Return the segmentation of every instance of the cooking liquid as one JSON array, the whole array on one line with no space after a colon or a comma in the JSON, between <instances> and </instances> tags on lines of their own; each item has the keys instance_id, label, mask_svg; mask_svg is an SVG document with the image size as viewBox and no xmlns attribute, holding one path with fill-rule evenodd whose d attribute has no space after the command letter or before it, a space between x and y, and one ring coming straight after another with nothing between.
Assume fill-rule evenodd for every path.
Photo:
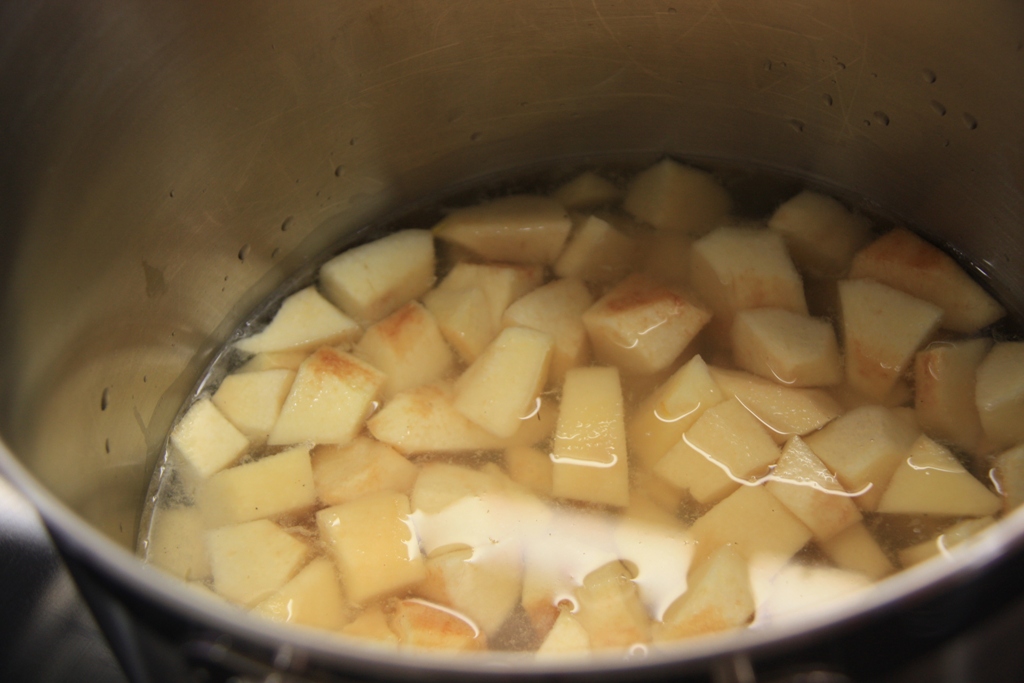
<instances>
[{"instance_id":1,"label":"cooking liquid","mask_svg":"<svg viewBox=\"0 0 1024 683\"><path fill-rule=\"evenodd\" d=\"M472 548L468 562L495 569L512 586L516 605L498 626L488 625L487 646L495 650L536 650L561 608L579 615L585 578L612 564L620 582L633 583L626 593L644 606L649 623L634 642L608 642L612 648L644 647L652 628L687 589L687 575L697 551L686 529L715 506L702 504L658 478L630 457L630 505L625 509L537 496L508 479L503 450L485 450L472 453L431 453L410 458L418 468L447 464L477 470L488 482L439 511L413 510L408 518L420 552L428 559L454 548ZM812 539L792 559L767 556L749 564L750 580L758 606L751 623L759 627L797 611L866 587L871 580L857 572L841 571ZM799 182L779 176L720 168L715 174L734 198L733 222L765 221L776 206L798 192ZM145 513L139 545L144 558L159 565L152 534L171 513L196 509L198 483L176 469L170 452L155 474L150 505ZM896 570L900 568L899 551L928 540L963 520L954 517L864 512L864 524ZM667 370L649 376L620 373L627 424L641 400L698 352L708 365L732 368L731 353L707 329ZM311 544L314 556L326 554L314 514L325 506L321 503L304 515L273 518L291 534ZM222 379L246 359L229 345L218 355L196 394L196 399L210 396ZM836 319L834 283L805 279L805 291L811 315ZM593 212L643 243L655 234L616 206L603 206ZM990 459L959 452L958 457L976 477L987 483ZM510 192L508 185L464 194L444 203L457 206ZM200 522L175 538L182 548L201 549L204 530ZM438 283L463 254L457 249L438 248ZM429 227L436 219L436 209L420 211L395 224L399 227ZM250 463L291 448L256 444L236 464ZM264 313L242 326L235 339L260 331L270 317ZM183 578L210 589L216 588L208 572L201 569ZM511 189L536 191L550 181L545 178L512 185ZM631 268L640 273L659 260L641 253ZM760 476L740 480L744 486L759 486L773 477L771 468ZM605 168L600 173L622 185L630 172ZM467 611L453 612L475 631L486 630ZM387 616L402 596L390 595L377 601ZM549 406L558 406L559 391L549 389L540 397ZM372 605L349 606L346 618L352 620ZM615 283L590 286L595 301ZM543 453L552 453L552 436L534 444ZM843 402L849 399L842 389L827 389ZM405 597L425 600L415 586ZM876 218L875 227L881 232L890 226ZM535 411L522 417L526 421L540 418ZM462 373L466 364L458 364L452 378ZM555 279L548 267L545 282ZM681 418L666 414L666 423Z\"/></svg>"}]
</instances>

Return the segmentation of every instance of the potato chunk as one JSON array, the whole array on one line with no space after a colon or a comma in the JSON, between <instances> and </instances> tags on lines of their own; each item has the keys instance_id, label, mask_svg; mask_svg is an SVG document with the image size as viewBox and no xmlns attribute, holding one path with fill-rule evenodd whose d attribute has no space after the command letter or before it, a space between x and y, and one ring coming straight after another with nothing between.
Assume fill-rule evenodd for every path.
<instances>
[{"instance_id":1,"label":"potato chunk","mask_svg":"<svg viewBox=\"0 0 1024 683\"><path fill-rule=\"evenodd\" d=\"M202 533L205 526L199 509L195 507L180 507L169 509L161 509L154 515L149 532L148 543L146 547L146 561L186 581L202 581L210 575L210 568Z\"/></svg>"},{"instance_id":2,"label":"potato chunk","mask_svg":"<svg viewBox=\"0 0 1024 683\"><path fill-rule=\"evenodd\" d=\"M665 614L660 627L655 632L655 640L669 640L721 631L745 625L754 613L755 605L749 577L746 559L730 546L722 546L700 565L691 571L686 592L670 606Z\"/></svg>"},{"instance_id":3,"label":"potato chunk","mask_svg":"<svg viewBox=\"0 0 1024 683\"><path fill-rule=\"evenodd\" d=\"M914 395L916 417L923 430L934 438L952 443L968 451L973 451L978 447L982 434L982 427L975 399L976 376L978 367L993 344L990 339L973 339L955 342L936 342L917 354L914 368L915 388Z\"/></svg>"},{"instance_id":4,"label":"potato chunk","mask_svg":"<svg viewBox=\"0 0 1024 683\"><path fill-rule=\"evenodd\" d=\"M571 221L564 207L555 200L538 196L517 195L502 198L486 203L455 210L433 227L433 234L439 239L459 245L488 260L533 264L554 264L562 250L571 228Z\"/></svg>"},{"instance_id":5,"label":"potato chunk","mask_svg":"<svg viewBox=\"0 0 1024 683\"><path fill-rule=\"evenodd\" d=\"M994 514L1002 508L1002 501L966 470L949 450L922 435L914 443L894 473L877 507L878 512L944 515L955 516L982 516Z\"/></svg>"},{"instance_id":6,"label":"potato chunk","mask_svg":"<svg viewBox=\"0 0 1024 683\"><path fill-rule=\"evenodd\" d=\"M512 437L505 439L499 438L472 422L453 407L454 391L445 383L425 386L399 394L367 422L368 429L375 438L390 445L403 454L409 456L433 452L461 452L535 445L553 433L558 411L551 400L543 397L536 413L523 415L519 425Z\"/></svg>"},{"instance_id":7,"label":"potato chunk","mask_svg":"<svg viewBox=\"0 0 1024 683\"><path fill-rule=\"evenodd\" d=\"M398 636L402 645L418 648L430 649L474 651L487 649L487 636L467 617L454 610L419 599L406 599L398 602L390 622L391 628Z\"/></svg>"},{"instance_id":8,"label":"potato chunk","mask_svg":"<svg viewBox=\"0 0 1024 683\"><path fill-rule=\"evenodd\" d=\"M280 622L331 630L338 630L348 622L350 617L341 585L332 562L325 558L316 558L285 585L253 608L253 613Z\"/></svg>"},{"instance_id":9,"label":"potato chunk","mask_svg":"<svg viewBox=\"0 0 1024 683\"><path fill-rule=\"evenodd\" d=\"M741 311L736 314L731 331L731 340L735 361L738 366L764 378L777 381L787 386L804 387L839 385L843 378L842 365L834 330L828 321L775 308L762 308Z\"/></svg>"},{"instance_id":10,"label":"potato chunk","mask_svg":"<svg viewBox=\"0 0 1024 683\"><path fill-rule=\"evenodd\" d=\"M1024 440L1024 342L1003 342L995 345L978 367L975 399L984 433L993 447L1004 448L1014 445Z\"/></svg>"},{"instance_id":11,"label":"potato chunk","mask_svg":"<svg viewBox=\"0 0 1024 683\"><path fill-rule=\"evenodd\" d=\"M497 633L519 602L522 584L522 559L517 547L513 554L507 545L496 545L489 547L457 549L434 556L426 561L426 579L415 588L416 594L434 602L452 607L468 617L491 638Z\"/></svg>"},{"instance_id":12,"label":"potato chunk","mask_svg":"<svg viewBox=\"0 0 1024 683\"><path fill-rule=\"evenodd\" d=\"M424 563L412 525L409 520L409 500L405 495L391 492L382 492L344 504L323 509L316 514L321 540L325 543L341 574L348 598L356 604L363 604L375 598L400 591L422 581L425 576Z\"/></svg>"},{"instance_id":13,"label":"potato chunk","mask_svg":"<svg viewBox=\"0 0 1024 683\"><path fill-rule=\"evenodd\" d=\"M299 447L219 472L205 481L201 489L200 501L204 517L211 527L285 515L297 514L312 508L317 500L308 448Z\"/></svg>"},{"instance_id":14,"label":"potato chunk","mask_svg":"<svg viewBox=\"0 0 1024 683\"><path fill-rule=\"evenodd\" d=\"M235 373L225 377L211 399L214 405L248 438L254 441L265 440L279 417L281 409L297 374L292 370L277 369L254 372Z\"/></svg>"},{"instance_id":15,"label":"potato chunk","mask_svg":"<svg viewBox=\"0 0 1024 683\"><path fill-rule=\"evenodd\" d=\"M579 655L589 652L591 648L590 638L586 630L568 608L559 609L559 615L537 650L536 655L538 659L556 656Z\"/></svg>"},{"instance_id":16,"label":"potato chunk","mask_svg":"<svg viewBox=\"0 0 1024 683\"><path fill-rule=\"evenodd\" d=\"M651 374L668 368L710 320L710 313L682 293L658 284L646 275L635 274L622 281L583 314L583 323L588 332L598 361L616 366L626 373Z\"/></svg>"},{"instance_id":17,"label":"potato chunk","mask_svg":"<svg viewBox=\"0 0 1024 683\"><path fill-rule=\"evenodd\" d=\"M846 490L855 494L854 500L863 510L874 511L892 475L919 434L916 428L900 418L891 410L878 406L864 406L848 412L818 432L805 437L806 444L837 477Z\"/></svg>"},{"instance_id":18,"label":"potato chunk","mask_svg":"<svg viewBox=\"0 0 1024 683\"><path fill-rule=\"evenodd\" d=\"M718 502L737 489L742 481L767 474L768 469L780 456L780 450L757 419L734 398L707 410L655 467L655 473L678 488L686 488L697 501L704 504Z\"/></svg>"},{"instance_id":19,"label":"potato chunk","mask_svg":"<svg viewBox=\"0 0 1024 683\"><path fill-rule=\"evenodd\" d=\"M435 264L433 238L430 232L422 230L403 230L366 244L347 250L324 264L319 271L319 281L326 297L360 324L367 325L383 318L408 302L421 296L433 285L435 277Z\"/></svg>"},{"instance_id":20,"label":"potato chunk","mask_svg":"<svg viewBox=\"0 0 1024 683\"><path fill-rule=\"evenodd\" d=\"M308 287L286 298L270 323L261 331L235 343L235 347L246 353L256 353L291 351L311 351L322 346L333 346L351 342L358 338L362 331L358 324L339 310L320 294L315 287Z\"/></svg>"},{"instance_id":21,"label":"potato chunk","mask_svg":"<svg viewBox=\"0 0 1024 683\"><path fill-rule=\"evenodd\" d=\"M863 523L855 523L826 541L819 543L820 548L838 567L862 573L874 581L880 579L894 571L894 566Z\"/></svg>"},{"instance_id":22,"label":"potato chunk","mask_svg":"<svg viewBox=\"0 0 1024 683\"><path fill-rule=\"evenodd\" d=\"M834 279L844 277L848 272L855 252L870 240L871 222L865 217L850 212L838 201L830 197L810 191L803 191L781 205L768 221L769 228L781 234L796 265L805 273L813 277Z\"/></svg>"},{"instance_id":23,"label":"potato chunk","mask_svg":"<svg viewBox=\"0 0 1024 683\"><path fill-rule=\"evenodd\" d=\"M367 495L384 491L399 493L409 493L418 474L417 467L387 445L365 437L358 437L345 446L326 445L317 447L312 454L312 471L316 492L321 502L327 505L336 505L348 502Z\"/></svg>"},{"instance_id":24,"label":"potato chunk","mask_svg":"<svg viewBox=\"0 0 1024 683\"><path fill-rule=\"evenodd\" d=\"M268 438L269 445L285 445L308 441L319 443L342 444L349 443L361 429L386 379L383 373L351 355L325 346L317 351L301 365L278 419Z\"/></svg>"},{"instance_id":25,"label":"potato chunk","mask_svg":"<svg viewBox=\"0 0 1024 683\"><path fill-rule=\"evenodd\" d=\"M379 603L375 603L361 611L354 619L343 627L341 631L344 635L374 642L379 645L398 645L399 639L389 624L388 617Z\"/></svg>"},{"instance_id":26,"label":"potato chunk","mask_svg":"<svg viewBox=\"0 0 1024 683\"><path fill-rule=\"evenodd\" d=\"M310 551L309 546L288 533L275 523L265 519L217 529L206 533L206 544L211 566L214 590L229 601L245 606L255 605L279 589L297 573L305 563Z\"/></svg>"},{"instance_id":27,"label":"potato chunk","mask_svg":"<svg viewBox=\"0 0 1024 683\"><path fill-rule=\"evenodd\" d=\"M628 424L628 435L631 454L647 467L653 467L697 420L708 409L724 401L726 397L711 377L707 366L698 354L684 365L644 400L635 410Z\"/></svg>"},{"instance_id":28,"label":"potato chunk","mask_svg":"<svg viewBox=\"0 0 1024 683\"><path fill-rule=\"evenodd\" d=\"M387 376L381 392L384 398L391 398L396 394L446 377L454 367L454 356L443 338L434 318L424 307L415 302L410 302L368 329L353 351L354 355L365 360Z\"/></svg>"},{"instance_id":29,"label":"potato chunk","mask_svg":"<svg viewBox=\"0 0 1024 683\"><path fill-rule=\"evenodd\" d=\"M522 418L531 412L546 382L553 343L552 337L546 333L522 327L514 327L503 330L499 336L456 382L454 406L462 415L496 436L504 438L510 437L520 428Z\"/></svg>"},{"instance_id":30,"label":"potato chunk","mask_svg":"<svg viewBox=\"0 0 1024 683\"><path fill-rule=\"evenodd\" d=\"M553 469L552 492L555 497L565 498L624 507L629 503L628 467L621 386L617 369L604 367L572 368L566 376L552 453Z\"/></svg>"},{"instance_id":31,"label":"potato chunk","mask_svg":"<svg viewBox=\"0 0 1024 683\"><path fill-rule=\"evenodd\" d=\"M495 337L497 332L490 322L491 309L484 292L479 289L462 288L464 289L434 289L424 297L424 304L428 311L433 315L444 338L466 363L472 363Z\"/></svg>"},{"instance_id":32,"label":"potato chunk","mask_svg":"<svg viewBox=\"0 0 1024 683\"><path fill-rule=\"evenodd\" d=\"M725 342L736 313L741 310L768 307L779 308L802 314L808 312L801 278L789 256L781 235L768 230L739 227L720 227L694 243L691 249L690 275L692 287L715 314L715 327Z\"/></svg>"},{"instance_id":33,"label":"potato chunk","mask_svg":"<svg viewBox=\"0 0 1024 683\"><path fill-rule=\"evenodd\" d=\"M1024 504L1024 445L1019 445L998 455L995 460L996 468L996 476L1000 490L1005 497L1004 507L1008 511Z\"/></svg>"},{"instance_id":34,"label":"potato chunk","mask_svg":"<svg viewBox=\"0 0 1024 683\"><path fill-rule=\"evenodd\" d=\"M509 305L541 285L544 279L544 267L537 265L505 264L480 264L458 263L438 286L436 290L443 291L469 289L479 290L483 293L488 305L490 323L495 336L500 329L503 314Z\"/></svg>"},{"instance_id":35,"label":"potato chunk","mask_svg":"<svg viewBox=\"0 0 1024 683\"><path fill-rule=\"evenodd\" d=\"M850 278L869 278L936 305L943 311L942 326L947 329L968 333L974 332L1005 316L1005 310L950 257L908 230L897 228L877 239L858 253L854 259L850 272Z\"/></svg>"},{"instance_id":36,"label":"potato chunk","mask_svg":"<svg viewBox=\"0 0 1024 683\"><path fill-rule=\"evenodd\" d=\"M629 185L623 206L627 211L657 228L697 235L706 233L727 216L731 209L731 201L728 194L709 173L665 159L637 175Z\"/></svg>"},{"instance_id":37,"label":"potato chunk","mask_svg":"<svg viewBox=\"0 0 1024 683\"><path fill-rule=\"evenodd\" d=\"M591 171L586 171L563 184L552 193L552 197L567 209L574 210L590 209L617 201L622 197L623 193L615 184Z\"/></svg>"},{"instance_id":38,"label":"potato chunk","mask_svg":"<svg viewBox=\"0 0 1024 683\"><path fill-rule=\"evenodd\" d=\"M562 382L568 369L586 364L590 357L590 342L580 316L592 305L593 300L586 286L578 279L568 278L553 281L525 295L510 305L503 315L502 322L504 327L519 326L538 330L550 334L554 342L548 380L558 384Z\"/></svg>"},{"instance_id":39,"label":"potato chunk","mask_svg":"<svg viewBox=\"0 0 1024 683\"><path fill-rule=\"evenodd\" d=\"M961 544L993 524L995 520L989 516L978 519L964 520L953 525L933 539L900 550L898 554L900 562L905 568L917 564L933 557L940 556L946 557L954 547Z\"/></svg>"},{"instance_id":40,"label":"potato chunk","mask_svg":"<svg viewBox=\"0 0 1024 683\"><path fill-rule=\"evenodd\" d=\"M633 240L615 229L606 221L592 215L583 220L570 239L554 267L555 274L563 278L574 277L590 283L613 283L621 279L629 272L635 249Z\"/></svg>"},{"instance_id":41,"label":"potato chunk","mask_svg":"<svg viewBox=\"0 0 1024 683\"><path fill-rule=\"evenodd\" d=\"M762 486L742 486L694 523L689 532L697 542L694 563L700 563L720 547L731 544L740 555L749 560L759 555L767 555L781 565L802 548L812 537L811 531L790 512Z\"/></svg>"},{"instance_id":42,"label":"potato chunk","mask_svg":"<svg viewBox=\"0 0 1024 683\"><path fill-rule=\"evenodd\" d=\"M843 336L846 356L846 379L852 387L869 397L880 400L886 397L909 365L917 351L938 328L942 318L942 308L872 280L845 280L838 283L841 307Z\"/></svg>"},{"instance_id":43,"label":"potato chunk","mask_svg":"<svg viewBox=\"0 0 1024 683\"><path fill-rule=\"evenodd\" d=\"M830 395L819 389L787 387L744 372L709 367L709 373L726 398L735 398L764 425L777 443L783 444L795 435L806 435L817 430L841 414L841 407Z\"/></svg>"},{"instance_id":44,"label":"potato chunk","mask_svg":"<svg viewBox=\"0 0 1024 683\"><path fill-rule=\"evenodd\" d=\"M173 451L186 465L190 470L202 478L208 477L236 461L249 446L249 441L215 406L209 399L201 399L192 405L171 433L170 440Z\"/></svg>"},{"instance_id":45,"label":"potato chunk","mask_svg":"<svg viewBox=\"0 0 1024 683\"><path fill-rule=\"evenodd\" d=\"M510 477L514 481L543 496L552 496L553 464L548 454L532 447L513 447L505 450L504 461Z\"/></svg>"},{"instance_id":46,"label":"potato chunk","mask_svg":"<svg viewBox=\"0 0 1024 683\"><path fill-rule=\"evenodd\" d=\"M754 567L751 572L757 606L757 615L754 626L764 626L785 616L820 606L869 587L872 582L861 573L824 566L806 566L798 562L791 562L778 571L768 567L773 576L757 576L758 568Z\"/></svg>"},{"instance_id":47,"label":"potato chunk","mask_svg":"<svg viewBox=\"0 0 1024 683\"><path fill-rule=\"evenodd\" d=\"M825 541L862 519L861 513L836 478L798 436L794 436L787 444L766 488L811 530L816 540Z\"/></svg>"},{"instance_id":48,"label":"potato chunk","mask_svg":"<svg viewBox=\"0 0 1024 683\"><path fill-rule=\"evenodd\" d=\"M575 616L586 631L594 649L613 648L628 648L634 644L651 642L651 624L645 608L640 599L637 587L625 566L620 562L613 562L588 574L576 592L579 607Z\"/></svg>"}]
</instances>

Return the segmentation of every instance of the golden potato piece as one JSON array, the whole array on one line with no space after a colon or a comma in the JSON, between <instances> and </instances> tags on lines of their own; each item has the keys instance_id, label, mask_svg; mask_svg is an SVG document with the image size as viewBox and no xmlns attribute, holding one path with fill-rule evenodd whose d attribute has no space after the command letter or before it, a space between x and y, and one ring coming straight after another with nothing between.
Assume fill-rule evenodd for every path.
<instances>
[{"instance_id":1,"label":"golden potato piece","mask_svg":"<svg viewBox=\"0 0 1024 683\"><path fill-rule=\"evenodd\" d=\"M390 622L391 629L397 634L402 645L410 647L428 649L474 651L487 649L487 636L467 617L450 608L413 598L399 601L396 606Z\"/></svg>"},{"instance_id":2,"label":"golden potato piece","mask_svg":"<svg viewBox=\"0 0 1024 683\"><path fill-rule=\"evenodd\" d=\"M880 579L895 571L892 563L863 523L855 523L826 541L820 542L819 545L823 552L840 568L862 573L872 580Z\"/></svg>"},{"instance_id":3,"label":"golden potato piece","mask_svg":"<svg viewBox=\"0 0 1024 683\"><path fill-rule=\"evenodd\" d=\"M214 590L229 601L248 607L256 604L271 595L297 574L306 561L311 549L306 543L294 537L274 522L263 519L236 525L223 527L206 533L205 540L212 573Z\"/></svg>"},{"instance_id":4,"label":"golden potato piece","mask_svg":"<svg viewBox=\"0 0 1024 683\"><path fill-rule=\"evenodd\" d=\"M202 478L208 477L235 462L249 446L249 441L216 407L209 399L202 399L193 404L171 432L170 441L172 450L190 471Z\"/></svg>"},{"instance_id":5,"label":"golden potato piece","mask_svg":"<svg viewBox=\"0 0 1024 683\"><path fill-rule=\"evenodd\" d=\"M996 448L1007 448L1024 440L1024 342L1003 342L995 345L978 367L976 378L975 400L984 433L991 445Z\"/></svg>"},{"instance_id":6,"label":"golden potato piece","mask_svg":"<svg viewBox=\"0 0 1024 683\"><path fill-rule=\"evenodd\" d=\"M975 399L976 371L993 343L988 339L973 339L953 342L935 342L916 355L914 374L915 381L914 402L917 420L923 430L934 438L954 444L968 451L974 451L979 445L982 434L982 427Z\"/></svg>"},{"instance_id":7,"label":"golden potato piece","mask_svg":"<svg viewBox=\"0 0 1024 683\"><path fill-rule=\"evenodd\" d=\"M655 630L655 640L669 640L716 632L744 626L751 619L755 608L746 559L730 546L723 546L692 571L688 580L689 586L686 592L668 608L659 628Z\"/></svg>"},{"instance_id":8,"label":"golden potato piece","mask_svg":"<svg viewBox=\"0 0 1024 683\"><path fill-rule=\"evenodd\" d=\"M214 527L285 515L292 515L311 510L317 502L308 447L298 447L248 463L224 470L207 479L200 490L200 506L209 526Z\"/></svg>"},{"instance_id":9,"label":"golden potato piece","mask_svg":"<svg viewBox=\"0 0 1024 683\"><path fill-rule=\"evenodd\" d=\"M324 445L316 447L312 455L312 472L316 492L321 502L327 505L336 505L348 502L367 495L384 491L409 494L418 474L418 468L389 446L366 437L357 437L345 446Z\"/></svg>"},{"instance_id":10,"label":"golden potato piece","mask_svg":"<svg viewBox=\"0 0 1024 683\"><path fill-rule=\"evenodd\" d=\"M242 352L255 354L271 352L298 351L310 352L321 346L334 346L351 342L358 338L362 332L358 324L339 310L320 294L315 287L308 287L286 298L270 323L261 331L234 344Z\"/></svg>"},{"instance_id":11,"label":"golden potato piece","mask_svg":"<svg viewBox=\"0 0 1024 683\"><path fill-rule=\"evenodd\" d=\"M870 239L871 222L865 217L851 212L835 199L812 191L804 191L785 202L778 208L768 221L769 228L781 234L796 265L805 273L816 278L838 279L846 275L856 252Z\"/></svg>"},{"instance_id":12,"label":"golden potato piece","mask_svg":"<svg viewBox=\"0 0 1024 683\"><path fill-rule=\"evenodd\" d=\"M549 371L549 383L561 384L568 369L588 364L590 357L590 342L580 316L594 303L589 291L580 280L569 278L553 281L524 295L505 310L502 321L504 327L520 326L538 330L552 335L554 343Z\"/></svg>"},{"instance_id":13,"label":"golden potato piece","mask_svg":"<svg viewBox=\"0 0 1024 683\"><path fill-rule=\"evenodd\" d=\"M614 228L606 221L592 215L582 219L553 268L557 276L564 278L574 277L589 283L615 283L629 273L636 247L632 239Z\"/></svg>"},{"instance_id":14,"label":"golden potato piece","mask_svg":"<svg viewBox=\"0 0 1024 683\"><path fill-rule=\"evenodd\" d=\"M334 565L329 559L321 557L313 560L284 586L255 606L252 612L266 618L280 622L331 630L338 630L349 621L350 615Z\"/></svg>"},{"instance_id":15,"label":"golden potato piece","mask_svg":"<svg viewBox=\"0 0 1024 683\"><path fill-rule=\"evenodd\" d=\"M709 173L665 159L635 176L629 186L622 206L630 213L659 229L683 232L692 235L704 234L726 217L731 209L731 201L727 192Z\"/></svg>"},{"instance_id":16,"label":"golden potato piece","mask_svg":"<svg viewBox=\"0 0 1024 683\"><path fill-rule=\"evenodd\" d=\"M617 201L623 196L623 191L610 181L591 171L586 171L577 176L560 186L552 193L552 197L567 209L574 210L590 209Z\"/></svg>"},{"instance_id":17,"label":"golden potato piece","mask_svg":"<svg viewBox=\"0 0 1024 683\"><path fill-rule=\"evenodd\" d=\"M767 379L792 387L829 386L839 384L843 378L842 363L833 327L828 321L776 308L761 308L741 311L736 314L731 331L731 342L736 363L739 367Z\"/></svg>"}]
</instances>

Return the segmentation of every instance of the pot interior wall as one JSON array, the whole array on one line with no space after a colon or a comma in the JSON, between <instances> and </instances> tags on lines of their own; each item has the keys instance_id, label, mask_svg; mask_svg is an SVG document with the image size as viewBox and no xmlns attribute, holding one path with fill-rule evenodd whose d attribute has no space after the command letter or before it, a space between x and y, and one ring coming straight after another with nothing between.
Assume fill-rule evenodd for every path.
<instances>
[{"instance_id":1,"label":"pot interior wall","mask_svg":"<svg viewBox=\"0 0 1024 683\"><path fill-rule=\"evenodd\" d=\"M117 542L130 549L153 461L176 411L215 348L246 312L302 263L370 220L470 179L541 162L638 152L745 161L829 182L957 247L988 276L1018 315L1023 304L1024 132L1024 5L1006 0L811 2L727 0L447 2L67 2L56 0L0 7L0 146L6 163L0 173L0 316L0 430L5 444L48 490Z\"/></svg>"}]
</instances>

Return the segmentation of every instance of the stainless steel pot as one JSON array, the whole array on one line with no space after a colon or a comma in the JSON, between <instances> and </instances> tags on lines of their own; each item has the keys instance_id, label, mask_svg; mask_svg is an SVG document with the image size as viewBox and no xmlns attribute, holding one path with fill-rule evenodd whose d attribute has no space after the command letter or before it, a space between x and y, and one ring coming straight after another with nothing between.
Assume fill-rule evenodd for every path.
<instances>
[{"instance_id":1,"label":"stainless steel pot","mask_svg":"<svg viewBox=\"0 0 1024 683\"><path fill-rule=\"evenodd\" d=\"M664 152L784 169L871 199L880 209L954 247L982 270L1019 320L1024 306L1024 5L1013 0L591 0L294 2L234 1L29 0L0 5L0 466L38 506L133 677L168 681L199 667L262 677L274 667L317 679L338 670L352 677L462 678L502 677L536 669L511 662L382 655L259 622L207 602L138 563L131 552L146 486L170 421L213 351L247 311L307 259L380 215L482 176L557 160ZM915 652L1000 601L1001 580L1020 568L1024 518L1016 514L970 555L899 575L856 603L842 603L784 628L716 638L639 660L556 667L554 677L711 673L720 680L748 680L805 666L862 672L873 644L897 637Z\"/></svg>"}]
</instances>

